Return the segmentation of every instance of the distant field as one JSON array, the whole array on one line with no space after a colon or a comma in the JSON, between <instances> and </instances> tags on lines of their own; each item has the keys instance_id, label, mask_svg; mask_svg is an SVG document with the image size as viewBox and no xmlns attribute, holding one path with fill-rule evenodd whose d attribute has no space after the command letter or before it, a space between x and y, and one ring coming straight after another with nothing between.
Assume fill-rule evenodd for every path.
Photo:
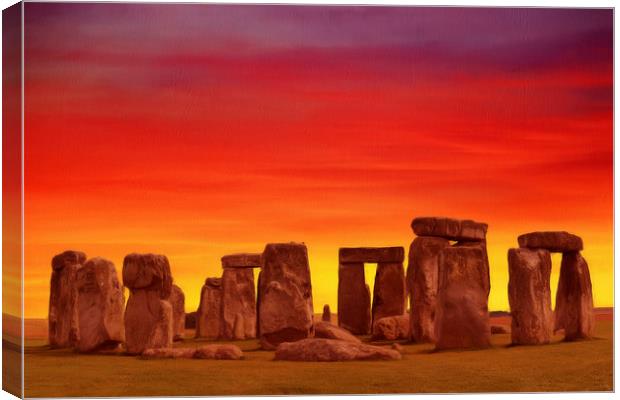
<instances>
[{"instance_id":1,"label":"distant field","mask_svg":"<svg viewBox=\"0 0 620 400\"><path fill-rule=\"evenodd\" d=\"M612 391L613 341L613 323L610 309L606 312L598 310L596 340L568 343L559 342L559 335L551 345L509 347L510 335L493 335L494 348L488 350L433 353L431 345L404 344L405 353L401 361L309 363L273 361L273 352L259 350L257 340L235 342L245 351L245 361L183 360L141 360L135 357L104 355L80 355L68 350L49 350L40 338L28 339L25 357L25 396L33 397L185 395L317 394L420 393L475 392ZM209 342L190 339L176 346L198 346ZM509 317L498 317L493 323L509 323Z\"/></svg>"}]
</instances>

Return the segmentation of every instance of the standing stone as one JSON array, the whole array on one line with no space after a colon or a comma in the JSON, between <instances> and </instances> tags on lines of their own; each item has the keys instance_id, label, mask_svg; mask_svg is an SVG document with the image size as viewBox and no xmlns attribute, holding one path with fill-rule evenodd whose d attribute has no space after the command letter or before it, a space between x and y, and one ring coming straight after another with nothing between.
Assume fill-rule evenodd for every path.
<instances>
[{"instance_id":1,"label":"standing stone","mask_svg":"<svg viewBox=\"0 0 620 400\"><path fill-rule=\"evenodd\" d=\"M264 286L260 306L260 324L261 344L264 349L273 349L281 343L295 341L313 336L313 312L311 279L307 251L305 244L293 243L281 243L279 244L267 244L263 254L263 266L261 282Z\"/></svg>"},{"instance_id":2,"label":"standing stone","mask_svg":"<svg viewBox=\"0 0 620 400\"><path fill-rule=\"evenodd\" d=\"M219 338L221 329L220 319L221 313L221 299L222 295L221 278L207 278L201 292L201 297L199 306L197 313L196 338L202 338L215 339Z\"/></svg>"},{"instance_id":3,"label":"standing stone","mask_svg":"<svg viewBox=\"0 0 620 400\"><path fill-rule=\"evenodd\" d=\"M184 339L185 331L185 297L183 292L181 288L176 285L172 285L171 295L168 300L171 304L173 312L173 341L179 341Z\"/></svg>"},{"instance_id":4,"label":"standing stone","mask_svg":"<svg viewBox=\"0 0 620 400\"><path fill-rule=\"evenodd\" d=\"M435 237L417 237L410 246L407 276L410 298L410 328L413 342L435 342L434 328L438 285L439 255L442 250L451 244L447 239Z\"/></svg>"},{"instance_id":5,"label":"standing stone","mask_svg":"<svg viewBox=\"0 0 620 400\"><path fill-rule=\"evenodd\" d=\"M78 293L76 281L78 271L86 261L86 257L85 253L76 251L66 251L53 257L52 262L52 273L50 285L50 295L48 319L48 336L50 347L57 348L73 347L77 342L79 338L78 307Z\"/></svg>"},{"instance_id":6,"label":"standing stone","mask_svg":"<svg viewBox=\"0 0 620 400\"><path fill-rule=\"evenodd\" d=\"M168 258L162 255L146 254L130 254L125 257L123 264L123 284L130 289L130 293L125 312L125 319L126 349L129 354L139 354L146 349L171 347L173 335L173 313L171 304L168 300L172 289L172 280Z\"/></svg>"},{"instance_id":7,"label":"standing stone","mask_svg":"<svg viewBox=\"0 0 620 400\"><path fill-rule=\"evenodd\" d=\"M487 302L488 298L485 286L486 276L485 258L482 250L477 247L453 247L443 249L439 257L439 281L435 324L436 346L437 350L460 348L485 348L490 346L490 332L488 308Z\"/></svg>"},{"instance_id":8,"label":"standing stone","mask_svg":"<svg viewBox=\"0 0 620 400\"><path fill-rule=\"evenodd\" d=\"M375 278L372 309L372 315L373 333L376 322L385 317L402 315L405 311L406 290L404 271L402 262L394 263L384 263L378 263Z\"/></svg>"},{"instance_id":9,"label":"standing stone","mask_svg":"<svg viewBox=\"0 0 620 400\"><path fill-rule=\"evenodd\" d=\"M365 284L364 263L357 263L339 264L338 298L338 325L356 335L365 335L370 333L371 317L370 288Z\"/></svg>"},{"instance_id":10,"label":"standing stone","mask_svg":"<svg viewBox=\"0 0 620 400\"><path fill-rule=\"evenodd\" d=\"M555 326L556 330L565 329L565 340L570 341L580 339L591 338L593 334L594 324L594 310L591 283L588 264L579 252L563 252L558 287L556 295Z\"/></svg>"},{"instance_id":11,"label":"standing stone","mask_svg":"<svg viewBox=\"0 0 620 400\"><path fill-rule=\"evenodd\" d=\"M112 261L97 257L89 260L77 272L78 307L79 339L77 343L77 349L81 352L88 352L103 349L113 349L125 340L123 316L124 300L123 289L119 282L116 270Z\"/></svg>"},{"instance_id":12,"label":"standing stone","mask_svg":"<svg viewBox=\"0 0 620 400\"><path fill-rule=\"evenodd\" d=\"M458 247L477 247L481 249L483 253L485 270L485 280L484 285L487 295L487 297L490 292L490 269L487 250L486 240L479 241L459 241L453 246Z\"/></svg>"},{"instance_id":13,"label":"standing stone","mask_svg":"<svg viewBox=\"0 0 620 400\"><path fill-rule=\"evenodd\" d=\"M260 310L261 300L264 293L264 286L262 276L263 275L262 270L261 270L258 275L257 282L257 296L256 303L257 301L256 310L256 336L260 338Z\"/></svg>"},{"instance_id":14,"label":"standing stone","mask_svg":"<svg viewBox=\"0 0 620 400\"><path fill-rule=\"evenodd\" d=\"M331 322L331 313L330 308L328 304L325 304L323 308L322 321L329 322Z\"/></svg>"},{"instance_id":15,"label":"standing stone","mask_svg":"<svg viewBox=\"0 0 620 400\"><path fill-rule=\"evenodd\" d=\"M256 338L256 306L254 280L253 270L249 268L225 268L223 272L222 277L221 332L222 339L235 339L235 320L238 314L242 315L243 331L244 333L242 339Z\"/></svg>"},{"instance_id":16,"label":"standing stone","mask_svg":"<svg viewBox=\"0 0 620 400\"><path fill-rule=\"evenodd\" d=\"M528 345L549 343L553 334L553 315L551 307L550 277L551 271L551 256L547 250L519 248L508 250L509 278L508 290L511 313L511 335L513 344L519 344Z\"/></svg>"}]
</instances>

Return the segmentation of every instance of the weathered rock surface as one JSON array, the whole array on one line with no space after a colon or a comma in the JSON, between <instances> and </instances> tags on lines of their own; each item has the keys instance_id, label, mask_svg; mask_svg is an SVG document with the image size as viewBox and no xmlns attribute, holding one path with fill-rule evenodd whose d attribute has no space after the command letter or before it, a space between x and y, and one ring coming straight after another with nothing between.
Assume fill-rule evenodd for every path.
<instances>
[{"instance_id":1,"label":"weathered rock surface","mask_svg":"<svg viewBox=\"0 0 620 400\"><path fill-rule=\"evenodd\" d=\"M275 360L302 361L343 361L366 360L398 360L402 358L401 354L398 351L382 347L331 339L314 338L310 338L290 343L283 343L278 346L275 353Z\"/></svg>"},{"instance_id":2,"label":"weathered rock surface","mask_svg":"<svg viewBox=\"0 0 620 400\"><path fill-rule=\"evenodd\" d=\"M475 247L479 248L483 251L485 270L486 270L484 286L487 294L487 297L490 292L490 269L487 250L486 239L481 241L461 241L454 244L454 247Z\"/></svg>"},{"instance_id":3,"label":"weathered rock surface","mask_svg":"<svg viewBox=\"0 0 620 400\"><path fill-rule=\"evenodd\" d=\"M485 287L486 273L485 260L483 252L479 247L447 247L440 253L439 262L439 282L435 324L436 346L437 350L461 348L485 348L490 346L490 333L487 294Z\"/></svg>"},{"instance_id":4,"label":"weathered rock surface","mask_svg":"<svg viewBox=\"0 0 620 400\"><path fill-rule=\"evenodd\" d=\"M314 324L314 328L315 332L314 337L319 338L333 339L338 340L342 340L357 343L361 343L360 339L359 339L346 330L328 322L322 321Z\"/></svg>"},{"instance_id":5,"label":"weathered rock surface","mask_svg":"<svg viewBox=\"0 0 620 400\"><path fill-rule=\"evenodd\" d=\"M52 262L52 272L50 284L50 296L48 318L48 337L50 346L54 348L60 348L73 347L77 342L79 338L78 307L78 292L76 282L77 272L86 261L86 257L85 253L76 251L66 251L53 257Z\"/></svg>"},{"instance_id":6,"label":"weathered rock surface","mask_svg":"<svg viewBox=\"0 0 620 400\"><path fill-rule=\"evenodd\" d=\"M409 314L402 314L404 315L386 317L379 319L374 327L373 336L373 340L380 340L382 339L389 340L410 339L410 319Z\"/></svg>"},{"instance_id":7,"label":"weathered rock surface","mask_svg":"<svg viewBox=\"0 0 620 400\"><path fill-rule=\"evenodd\" d=\"M228 344L215 344L213 345L209 345L197 348L193 358L202 359L231 360L239 360L244 358L243 353L240 348L234 345Z\"/></svg>"},{"instance_id":8,"label":"weathered rock surface","mask_svg":"<svg viewBox=\"0 0 620 400\"><path fill-rule=\"evenodd\" d=\"M329 322L331 322L331 313L330 308L328 304L325 304L323 308L322 321Z\"/></svg>"},{"instance_id":9,"label":"weathered rock surface","mask_svg":"<svg viewBox=\"0 0 620 400\"><path fill-rule=\"evenodd\" d=\"M563 254L557 293L556 292L555 330L565 329L565 340L569 341L590 338L593 336L594 324L594 312L591 282L588 265L586 261L579 252L567 252Z\"/></svg>"},{"instance_id":10,"label":"weathered rock surface","mask_svg":"<svg viewBox=\"0 0 620 400\"><path fill-rule=\"evenodd\" d=\"M183 340L185 335L185 297L183 292L181 288L176 285L172 285L171 294L168 300L171 304L173 312L173 340L176 341Z\"/></svg>"},{"instance_id":11,"label":"weathered rock surface","mask_svg":"<svg viewBox=\"0 0 620 400\"><path fill-rule=\"evenodd\" d=\"M266 349L272 349L281 343L299 340L313 335L313 312L311 279L307 251L305 244L293 243L281 243L279 244L268 244L263 253L263 263L261 281L262 291L260 305L260 332L261 346Z\"/></svg>"},{"instance_id":12,"label":"weathered rock surface","mask_svg":"<svg viewBox=\"0 0 620 400\"><path fill-rule=\"evenodd\" d=\"M546 232L533 232L524 234L519 236L518 239L519 246L523 248L531 248L535 249L540 248L545 249L551 252L568 252L581 251L583 248L583 241L579 236L563 231L550 231Z\"/></svg>"},{"instance_id":13,"label":"weathered rock surface","mask_svg":"<svg viewBox=\"0 0 620 400\"><path fill-rule=\"evenodd\" d=\"M365 335L370 333L371 323L371 314L370 291L369 287L365 283L364 263L350 263L344 264L340 263L339 268L338 295L338 325L354 334L361 335Z\"/></svg>"},{"instance_id":14,"label":"weathered rock surface","mask_svg":"<svg viewBox=\"0 0 620 400\"><path fill-rule=\"evenodd\" d=\"M172 289L172 278L168 260L164 255L144 254L130 254L125 257L123 265L123 284L130 289L130 295L126 306L124 319L125 323L126 349L129 354L141 354L145 349L152 348L171 347L173 335L173 313L171 304L168 300Z\"/></svg>"},{"instance_id":15,"label":"weathered rock surface","mask_svg":"<svg viewBox=\"0 0 620 400\"><path fill-rule=\"evenodd\" d=\"M451 244L447 239L435 237L417 237L411 244L409 252L409 260L407 272L407 277L410 299L410 323L411 337L414 342L435 342L434 329L439 268L439 253Z\"/></svg>"},{"instance_id":16,"label":"weathered rock surface","mask_svg":"<svg viewBox=\"0 0 620 400\"><path fill-rule=\"evenodd\" d=\"M361 247L357 248L339 248L339 263L379 263L383 262L388 263L402 263L404 260L404 247Z\"/></svg>"},{"instance_id":17,"label":"weathered rock surface","mask_svg":"<svg viewBox=\"0 0 620 400\"><path fill-rule=\"evenodd\" d=\"M224 268L260 268L262 264L261 257L263 256L259 253L240 253L238 254L234 254L223 256L221 259L223 269Z\"/></svg>"},{"instance_id":18,"label":"weathered rock surface","mask_svg":"<svg viewBox=\"0 0 620 400\"><path fill-rule=\"evenodd\" d=\"M521 248L508 250L509 275L508 292L512 318L511 327L512 344L523 344L528 345L549 343L553 334L553 315L551 307L550 277L551 269L551 259L549 251L542 249L533 249Z\"/></svg>"},{"instance_id":19,"label":"weathered rock surface","mask_svg":"<svg viewBox=\"0 0 620 400\"><path fill-rule=\"evenodd\" d=\"M196 338L204 338L215 339L219 338L221 329L221 299L222 295L221 278L207 278L202 288L200 303L197 311L196 334Z\"/></svg>"},{"instance_id":20,"label":"weathered rock surface","mask_svg":"<svg viewBox=\"0 0 620 400\"><path fill-rule=\"evenodd\" d=\"M77 272L76 282L78 293L78 321L80 333L76 348L81 352L88 352L115 348L125 340L123 315L124 303L123 289L119 282L117 273L113 263L108 260L96 257L89 260Z\"/></svg>"},{"instance_id":21,"label":"weathered rock surface","mask_svg":"<svg viewBox=\"0 0 620 400\"><path fill-rule=\"evenodd\" d=\"M197 348L153 348L151 349L147 349L142 352L141 358L146 359L178 358L193 358Z\"/></svg>"},{"instance_id":22,"label":"weathered rock surface","mask_svg":"<svg viewBox=\"0 0 620 400\"><path fill-rule=\"evenodd\" d=\"M379 263L376 271L374 287L372 310L372 317L373 325L379 320L384 317L401 315L405 312L406 290L403 263Z\"/></svg>"},{"instance_id":23,"label":"weathered rock surface","mask_svg":"<svg viewBox=\"0 0 620 400\"><path fill-rule=\"evenodd\" d=\"M486 223L477 222L472 220L461 220L443 217L420 217L413 219L411 226L414 232L418 236L422 236L441 237L449 240L458 241L476 241L485 240L488 226Z\"/></svg>"},{"instance_id":24,"label":"weathered rock surface","mask_svg":"<svg viewBox=\"0 0 620 400\"><path fill-rule=\"evenodd\" d=\"M221 332L221 337L225 339L247 339L256 337L256 306L254 280L253 270L249 268L225 268L223 272L222 277ZM235 335L235 322L238 315L242 315L239 323L242 324L241 331Z\"/></svg>"},{"instance_id":25,"label":"weathered rock surface","mask_svg":"<svg viewBox=\"0 0 620 400\"><path fill-rule=\"evenodd\" d=\"M177 358L211 359L224 360L238 360L243 358L243 354L240 348L236 346L228 344L213 344L195 348L160 348L148 349L143 352L141 358L146 359Z\"/></svg>"},{"instance_id":26,"label":"weathered rock surface","mask_svg":"<svg viewBox=\"0 0 620 400\"><path fill-rule=\"evenodd\" d=\"M237 313L235 317L233 335L232 339L237 340L242 340L246 339L245 330L245 320L244 316L240 313Z\"/></svg>"}]
</instances>

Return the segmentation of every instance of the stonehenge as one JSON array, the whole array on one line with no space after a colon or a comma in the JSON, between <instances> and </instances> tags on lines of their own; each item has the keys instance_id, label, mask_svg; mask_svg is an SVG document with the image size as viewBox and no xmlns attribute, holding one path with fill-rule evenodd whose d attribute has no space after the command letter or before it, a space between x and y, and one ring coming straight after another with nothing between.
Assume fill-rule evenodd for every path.
<instances>
[{"instance_id":1,"label":"stonehenge","mask_svg":"<svg viewBox=\"0 0 620 400\"><path fill-rule=\"evenodd\" d=\"M77 272L83 265L86 261L86 257L85 253L77 251L66 251L53 257L51 264L52 266L52 272L50 286L50 295L48 317L48 337L49 343L52 348L62 348L75 346L79 338L78 305L78 292L76 283L77 277Z\"/></svg>"},{"instance_id":2,"label":"stonehenge","mask_svg":"<svg viewBox=\"0 0 620 400\"><path fill-rule=\"evenodd\" d=\"M195 317L195 337L211 340L242 340L258 338L262 350L276 350L276 359L303 361L398 359L400 352L366 345L356 335L373 335L363 340L408 340L433 343L436 350L489 348L491 334L510 334L513 345L538 345L550 343L555 332L563 330L565 341L592 338L594 328L594 305L588 264L582 255L583 239L565 231L531 232L518 236L519 247L508 249L508 298L511 314L511 327L490 324L488 305L490 283L486 236L487 223L441 217L420 217L412 220L411 227L416 236L410 245L406 275L403 266L405 252L403 247L344 247L339 249L337 325L328 304L324 304L322 316L315 322L308 251L304 243L268 243L262 253L240 253L221 256L222 276L205 279ZM69 250L53 256L50 286L48 335L51 348L73 348L80 352L106 351L124 345L126 353L151 358L188 358L239 359L243 356L236 346L210 345L192 349L173 347L173 341L183 340L186 328L185 297L182 289L174 283L166 255L129 253L123 260L122 286L113 262L100 257L87 259L83 252ZM553 252L562 254L555 310L551 306L550 278ZM364 263L377 263L372 302L369 287L365 281ZM255 289L254 268L260 269ZM129 288L129 296L125 305L124 287ZM404 308L408 294L410 309Z\"/></svg>"},{"instance_id":3,"label":"stonehenge","mask_svg":"<svg viewBox=\"0 0 620 400\"><path fill-rule=\"evenodd\" d=\"M583 241L579 236L563 231L528 232L518 237L519 249L510 249L508 253L510 278L509 298L512 316L512 344L543 344L549 342L554 331L564 330L564 341L592 338L594 326L594 311L591 282L588 265L580 252L583 248ZM554 314L550 310L550 285L549 278L551 267L550 252L562 252L562 259Z\"/></svg>"},{"instance_id":4,"label":"stonehenge","mask_svg":"<svg viewBox=\"0 0 620 400\"><path fill-rule=\"evenodd\" d=\"M487 347L489 343L488 308L487 303L490 290L490 271L486 243L487 224L470 220L461 220L444 217L420 217L412 219L411 228L417 236L410 245L407 276L410 304L410 329L411 339L415 342L428 342L435 343L438 349L466 347ZM458 296L468 296L468 302L457 302ZM462 319L465 325L461 326L453 318Z\"/></svg>"},{"instance_id":5,"label":"stonehenge","mask_svg":"<svg viewBox=\"0 0 620 400\"><path fill-rule=\"evenodd\" d=\"M130 354L140 354L146 349L171 347L173 339L173 313L172 306L168 300L172 290L172 279L169 262L166 256L151 254L137 254L133 253L126 256L123 263L123 284L129 288L130 292L125 311L124 322L125 320L126 351Z\"/></svg>"},{"instance_id":6,"label":"stonehenge","mask_svg":"<svg viewBox=\"0 0 620 400\"><path fill-rule=\"evenodd\" d=\"M404 313L406 297L405 280L403 264L404 258L404 248L400 247L362 247L358 248L340 248L339 253L338 308L338 325L354 334L363 335L369 334L374 327L375 322L386 316L400 315ZM373 292L373 302L371 308L370 299L370 288L365 284L364 263L377 263L377 268Z\"/></svg>"},{"instance_id":7,"label":"stonehenge","mask_svg":"<svg viewBox=\"0 0 620 400\"><path fill-rule=\"evenodd\" d=\"M299 340L313 336L313 316L312 289L310 275L310 270L306 246L302 243L273 243L266 245L263 254L263 264L261 273L259 321L261 346L265 349L275 349L280 343Z\"/></svg>"},{"instance_id":8,"label":"stonehenge","mask_svg":"<svg viewBox=\"0 0 620 400\"><path fill-rule=\"evenodd\" d=\"M88 260L81 268L77 270L76 285L78 293L78 299L77 303L79 334L76 347L81 352L89 352L101 349L115 348L125 340L125 333L123 317L124 301L123 289L119 282L116 270L112 261L97 257Z\"/></svg>"}]
</instances>

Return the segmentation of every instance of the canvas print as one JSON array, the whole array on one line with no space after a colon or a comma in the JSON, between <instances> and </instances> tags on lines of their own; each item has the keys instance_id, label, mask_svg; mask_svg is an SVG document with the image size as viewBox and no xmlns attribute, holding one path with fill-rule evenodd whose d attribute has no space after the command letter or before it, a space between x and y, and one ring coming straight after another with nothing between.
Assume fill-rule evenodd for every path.
<instances>
[{"instance_id":1,"label":"canvas print","mask_svg":"<svg viewBox=\"0 0 620 400\"><path fill-rule=\"evenodd\" d=\"M3 10L3 389L19 397L181 396L613 391L613 9L227 4L72 3L28 1Z\"/></svg>"}]
</instances>

